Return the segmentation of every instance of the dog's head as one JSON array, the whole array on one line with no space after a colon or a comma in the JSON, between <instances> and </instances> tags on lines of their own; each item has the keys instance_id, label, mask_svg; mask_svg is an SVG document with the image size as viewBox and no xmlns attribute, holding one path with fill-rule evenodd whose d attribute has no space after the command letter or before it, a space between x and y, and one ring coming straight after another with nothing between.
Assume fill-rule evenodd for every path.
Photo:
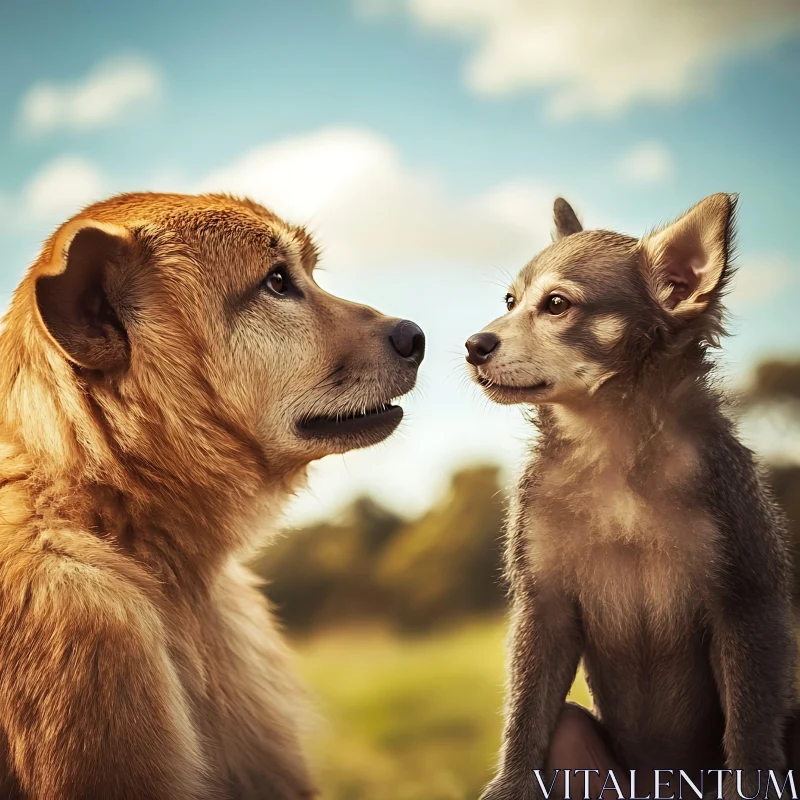
<instances>
[{"instance_id":1,"label":"dog's head","mask_svg":"<svg viewBox=\"0 0 800 800\"><path fill-rule=\"evenodd\" d=\"M679 355L693 344L715 341L721 331L721 295L729 275L729 256L736 198L725 193L709 196L674 223L639 240L622 234L603 231L584 231L572 208L560 197L555 204L556 240L522 270L506 296L508 312L466 342L471 376L498 403L573 403L591 396L613 378L632 377L655 352Z\"/></svg>"},{"instance_id":2,"label":"dog's head","mask_svg":"<svg viewBox=\"0 0 800 800\"><path fill-rule=\"evenodd\" d=\"M287 474L322 456L372 445L392 434L403 414L391 401L412 389L424 351L424 333L412 322L385 317L373 309L329 295L314 282L317 251L306 230L289 225L260 205L224 196L123 195L91 207L58 230L16 295L8 321L9 329L25 327L24 339L40 379L50 372L60 387L76 381L81 393L59 403L73 405L53 414L90 430L72 436L87 439L89 452L112 448L117 459L134 462L153 477L175 470L214 468L217 474L235 466L261 464L273 477Z\"/></svg>"}]
</instances>

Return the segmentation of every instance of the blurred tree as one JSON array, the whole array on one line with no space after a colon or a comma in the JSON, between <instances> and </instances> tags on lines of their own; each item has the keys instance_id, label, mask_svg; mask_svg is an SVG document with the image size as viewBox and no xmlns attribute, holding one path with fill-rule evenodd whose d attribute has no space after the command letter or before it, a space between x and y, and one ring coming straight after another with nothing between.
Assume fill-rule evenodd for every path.
<instances>
[{"instance_id":1,"label":"blurred tree","mask_svg":"<svg viewBox=\"0 0 800 800\"><path fill-rule=\"evenodd\" d=\"M266 582L265 590L286 625L297 632L306 632L323 625L354 621L384 614L388 602L372 578L374 559L403 525L404 521L369 498L360 497L348 508L339 522L313 525L307 528L287 532L282 538L263 551L251 566Z\"/></svg>"},{"instance_id":2,"label":"blurred tree","mask_svg":"<svg viewBox=\"0 0 800 800\"><path fill-rule=\"evenodd\" d=\"M499 483L499 469L495 466L477 466L455 473L445 499L393 540L383 555L378 568L378 577L393 600L392 613L395 623L406 629L425 629L458 618L503 607L505 601L501 583L502 545L501 538L506 499Z\"/></svg>"},{"instance_id":3,"label":"blurred tree","mask_svg":"<svg viewBox=\"0 0 800 800\"><path fill-rule=\"evenodd\" d=\"M409 523L368 498L359 498L348 508L340 520L290 532L264 551L252 566L266 581L265 591L276 606L286 626L297 632L308 632L321 627L378 621L406 630L421 630L466 616L503 607L504 599L500 579L502 525L505 499L498 480L499 470L496 466L476 466L454 474L447 495L420 519Z\"/></svg>"},{"instance_id":4,"label":"blurred tree","mask_svg":"<svg viewBox=\"0 0 800 800\"><path fill-rule=\"evenodd\" d=\"M758 406L770 406L778 408L790 425L796 425L800 420L800 360L774 360L763 361L757 368L750 388L744 398L751 407L751 413L758 413ZM800 463L772 464L770 471L770 477L776 498L786 514L789 524L789 533L794 559L794 593L796 600L800 600Z\"/></svg>"},{"instance_id":5,"label":"blurred tree","mask_svg":"<svg viewBox=\"0 0 800 800\"><path fill-rule=\"evenodd\" d=\"M747 400L754 404L761 403L800 402L800 360L769 360L762 363L757 367L753 383L747 395ZM799 404L794 410L800 410Z\"/></svg>"}]
</instances>

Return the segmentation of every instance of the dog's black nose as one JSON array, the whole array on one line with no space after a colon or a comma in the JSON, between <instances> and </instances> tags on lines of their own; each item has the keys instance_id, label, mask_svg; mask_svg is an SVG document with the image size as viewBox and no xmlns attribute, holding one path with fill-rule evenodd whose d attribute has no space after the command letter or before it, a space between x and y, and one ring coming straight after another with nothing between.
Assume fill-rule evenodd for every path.
<instances>
[{"instance_id":1,"label":"dog's black nose","mask_svg":"<svg viewBox=\"0 0 800 800\"><path fill-rule=\"evenodd\" d=\"M401 356L411 361L418 367L423 360L425 351L425 336L421 328L413 322L406 319L396 324L392 329L389 335L390 341L395 351Z\"/></svg>"},{"instance_id":2,"label":"dog's black nose","mask_svg":"<svg viewBox=\"0 0 800 800\"><path fill-rule=\"evenodd\" d=\"M489 332L481 332L470 337L465 343L468 353L466 358L469 363L475 366L483 365L488 360L491 353L495 351L500 343L500 339L496 334Z\"/></svg>"}]
</instances>

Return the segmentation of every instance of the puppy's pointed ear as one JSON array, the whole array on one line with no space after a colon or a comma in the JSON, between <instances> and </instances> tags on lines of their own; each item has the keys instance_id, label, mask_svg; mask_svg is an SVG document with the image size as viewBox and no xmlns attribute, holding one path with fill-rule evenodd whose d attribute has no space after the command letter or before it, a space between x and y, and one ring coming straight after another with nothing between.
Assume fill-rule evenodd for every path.
<instances>
[{"instance_id":1,"label":"puppy's pointed ear","mask_svg":"<svg viewBox=\"0 0 800 800\"><path fill-rule=\"evenodd\" d=\"M564 199L560 197L555 200L554 205L555 239L559 240L565 237L583 230L582 226L570 204Z\"/></svg>"},{"instance_id":2,"label":"puppy's pointed ear","mask_svg":"<svg viewBox=\"0 0 800 800\"><path fill-rule=\"evenodd\" d=\"M89 219L73 221L60 232L53 246L51 260L40 269L35 282L36 306L46 331L68 358L77 365L106 373L124 370L129 363L130 351L128 336L120 318L121 293L113 288L120 285L120 270L131 260L134 247L133 235L126 228Z\"/></svg>"},{"instance_id":3,"label":"puppy's pointed ear","mask_svg":"<svg viewBox=\"0 0 800 800\"><path fill-rule=\"evenodd\" d=\"M642 243L647 270L659 301L673 313L684 316L693 316L705 310L714 295L723 287L731 253L737 196L719 192L704 199L673 224L645 238Z\"/></svg>"}]
</instances>

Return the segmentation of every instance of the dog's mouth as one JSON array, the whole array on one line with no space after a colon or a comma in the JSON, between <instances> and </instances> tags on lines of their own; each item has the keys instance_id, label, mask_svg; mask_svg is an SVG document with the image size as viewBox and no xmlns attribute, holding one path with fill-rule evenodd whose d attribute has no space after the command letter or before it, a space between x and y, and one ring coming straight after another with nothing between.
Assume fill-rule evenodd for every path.
<instances>
[{"instance_id":1,"label":"dog's mouth","mask_svg":"<svg viewBox=\"0 0 800 800\"><path fill-rule=\"evenodd\" d=\"M306 438L337 438L348 437L369 438L375 442L380 441L388 436L396 429L403 417L402 407L388 403L384 403L371 408L345 414L339 414L307 418L297 422L297 428L300 435Z\"/></svg>"},{"instance_id":2,"label":"dog's mouth","mask_svg":"<svg viewBox=\"0 0 800 800\"><path fill-rule=\"evenodd\" d=\"M532 403L538 402L552 386L551 381L543 381L527 386L516 386L506 385L479 375L476 378L478 384L482 387L489 398L496 402L501 404Z\"/></svg>"}]
</instances>

